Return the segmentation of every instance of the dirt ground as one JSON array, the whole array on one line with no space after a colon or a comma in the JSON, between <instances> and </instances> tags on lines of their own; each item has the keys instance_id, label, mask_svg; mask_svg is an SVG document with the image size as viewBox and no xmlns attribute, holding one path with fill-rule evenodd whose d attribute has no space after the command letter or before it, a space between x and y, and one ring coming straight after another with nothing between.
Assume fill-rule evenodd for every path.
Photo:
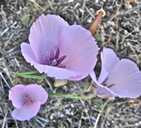
<instances>
[{"instance_id":1,"label":"dirt ground","mask_svg":"<svg viewBox=\"0 0 141 128\"><path fill-rule=\"evenodd\" d=\"M77 82L70 81L66 86L55 88L53 85L53 80L50 78L46 78L42 80L28 79L9 74L9 71L19 72L36 70L26 62L21 54L20 45L23 42L29 42L28 40L29 30L32 24L41 13L59 15L67 21L70 25L74 24L78 24L88 29L88 27L96 15L96 11L102 7L106 12L106 16L102 19L101 23L94 36L96 39L100 48L107 47L112 48L120 58L127 58L135 61L141 70L141 1L137 0L0 0L0 127L3 128L69 128L93 128L96 122L97 117L101 110L102 104L103 106L107 100L96 97L89 100L82 100L67 98L56 98L50 97L46 104L42 105L40 110L36 117L33 118L29 121L20 122L15 120L11 117L11 113L14 108L8 98L8 89L13 86L13 83L21 83L25 84L36 83L41 84L47 91L65 94L75 93L84 89L90 82L90 76L81 81ZM141 97L137 99L122 99L116 98L114 102L110 102L107 104L98 121L97 128L141 128ZM95 70L100 71L100 62L98 62Z\"/></svg>"}]
</instances>

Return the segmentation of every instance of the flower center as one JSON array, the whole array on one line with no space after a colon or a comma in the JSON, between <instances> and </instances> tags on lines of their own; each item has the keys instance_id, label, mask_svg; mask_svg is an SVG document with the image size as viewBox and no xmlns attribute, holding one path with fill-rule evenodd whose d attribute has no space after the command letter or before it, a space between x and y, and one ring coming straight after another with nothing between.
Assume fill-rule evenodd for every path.
<instances>
[{"instance_id":1,"label":"flower center","mask_svg":"<svg viewBox=\"0 0 141 128\"><path fill-rule=\"evenodd\" d=\"M63 68L67 67L64 65L60 65L62 61L66 58L66 55L59 57L60 53L60 49L58 47L55 54L53 50L51 50L50 55L46 57L46 63L45 64L50 66L54 66L62 68Z\"/></svg>"},{"instance_id":2,"label":"flower center","mask_svg":"<svg viewBox=\"0 0 141 128\"><path fill-rule=\"evenodd\" d=\"M30 97L32 96L27 95L29 94L24 94L24 96L22 98L22 104L25 105L30 105L35 101Z\"/></svg>"}]
</instances>

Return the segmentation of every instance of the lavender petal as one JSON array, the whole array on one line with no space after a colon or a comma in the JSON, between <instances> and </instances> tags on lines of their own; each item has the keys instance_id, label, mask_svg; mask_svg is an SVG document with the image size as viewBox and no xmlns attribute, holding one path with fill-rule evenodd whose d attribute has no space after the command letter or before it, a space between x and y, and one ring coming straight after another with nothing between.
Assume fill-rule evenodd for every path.
<instances>
[{"instance_id":1,"label":"lavender petal","mask_svg":"<svg viewBox=\"0 0 141 128\"><path fill-rule=\"evenodd\" d=\"M57 59L58 59L60 53L60 49L58 48L57 47L56 53L54 58Z\"/></svg>"}]
</instances>

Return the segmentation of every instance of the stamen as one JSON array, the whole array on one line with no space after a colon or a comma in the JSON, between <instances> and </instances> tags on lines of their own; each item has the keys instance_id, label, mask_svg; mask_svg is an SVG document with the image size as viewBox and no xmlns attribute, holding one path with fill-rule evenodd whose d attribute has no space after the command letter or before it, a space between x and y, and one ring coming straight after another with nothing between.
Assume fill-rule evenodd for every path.
<instances>
[{"instance_id":1,"label":"stamen","mask_svg":"<svg viewBox=\"0 0 141 128\"><path fill-rule=\"evenodd\" d=\"M52 66L56 66L57 65L57 61L55 60L54 59L50 65Z\"/></svg>"},{"instance_id":2,"label":"stamen","mask_svg":"<svg viewBox=\"0 0 141 128\"><path fill-rule=\"evenodd\" d=\"M63 65L59 65L66 57L66 55L59 57L60 53L60 49L58 48L57 48L55 53L55 55L53 50L51 50L49 56L46 57L46 61L45 64L51 66L55 66L60 68L64 68L67 66Z\"/></svg>"},{"instance_id":3,"label":"stamen","mask_svg":"<svg viewBox=\"0 0 141 128\"><path fill-rule=\"evenodd\" d=\"M66 55L62 56L57 59L57 65L59 65L66 57Z\"/></svg>"},{"instance_id":4,"label":"stamen","mask_svg":"<svg viewBox=\"0 0 141 128\"><path fill-rule=\"evenodd\" d=\"M24 94L24 95L22 99L23 106L24 104L27 105L31 105L34 101L32 99L28 94Z\"/></svg>"},{"instance_id":5,"label":"stamen","mask_svg":"<svg viewBox=\"0 0 141 128\"><path fill-rule=\"evenodd\" d=\"M60 49L58 48L57 47L56 53L54 58L57 59L58 59L60 53Z\"/></svg>"},{"instance_id":6,"label":"stamen","mask_svg":"<svg viewBox=\"0 0 141 128\"><path fill-rule=\"evenodd\" d=\"M54 54L53 50L51 50L50 55L50 60L53 60L54 58Z\"/></svg>"},{"instance_id":7,"label":"stamen","mask_svg":"<svg viewBox=\"0 0 141 128\"><path fill-rule=\"evenodd\" d=\"M58 66L59 68L63 68L67 67L63 65L62 66Z\"/></svg>"},{"instance_id":8,"label":"stamen","mask_svg":"<svg viewBox=\"0 0 141 128\"><path fill-rule=\"evenodd\" d=\"M47 55L46 60L46 64L49 65L50 63L50 59Z\"/></svg>"}]
</instances>

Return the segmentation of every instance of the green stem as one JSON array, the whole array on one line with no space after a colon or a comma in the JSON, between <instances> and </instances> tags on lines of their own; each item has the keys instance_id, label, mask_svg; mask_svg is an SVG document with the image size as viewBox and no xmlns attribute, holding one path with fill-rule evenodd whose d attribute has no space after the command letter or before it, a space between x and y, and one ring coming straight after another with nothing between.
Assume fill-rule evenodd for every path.
<instances>
[{"instance_id":1,"label":"green stem","mask_svg":"<svg viewBox=\"0 0 141 128\"><path fill-rule=\"evenodd\" d=\"M85 96L78 96L78 94L60 94L56 93L48 92L50 95L50 97L64 97L68 98L81 99L90 99L94 97L94 94L92 94Z\"/></svg>"}]
</instances>

